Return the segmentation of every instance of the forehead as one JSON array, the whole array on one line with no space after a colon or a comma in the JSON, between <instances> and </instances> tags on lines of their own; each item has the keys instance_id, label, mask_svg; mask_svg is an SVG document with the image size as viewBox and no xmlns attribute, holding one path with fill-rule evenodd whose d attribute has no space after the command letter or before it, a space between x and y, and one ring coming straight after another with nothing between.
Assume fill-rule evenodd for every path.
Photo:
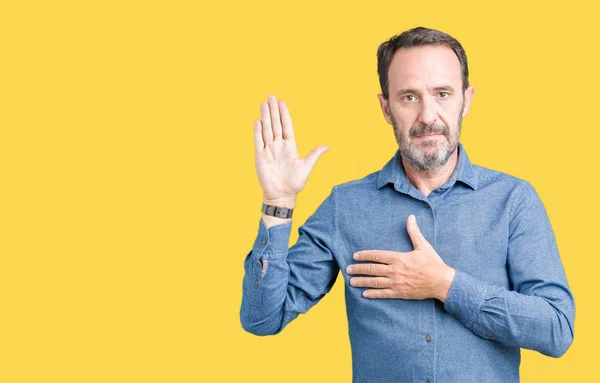
<instances>
[{"instance_id":1,"label":"forehead","mask_svg":"<svg viewBox=\"0 0 600 383\"><path fill-rule=\"evenodd\" d=\"M462 85L462 81L460 63L457 56L450 48L440 45L429 45L427 46L417 47L406 49L399 49L393 56L388 72L388 81L390 93L399 88L412 88L433 87L446 84L460 89Z\"/></svg>"}]
</instances>

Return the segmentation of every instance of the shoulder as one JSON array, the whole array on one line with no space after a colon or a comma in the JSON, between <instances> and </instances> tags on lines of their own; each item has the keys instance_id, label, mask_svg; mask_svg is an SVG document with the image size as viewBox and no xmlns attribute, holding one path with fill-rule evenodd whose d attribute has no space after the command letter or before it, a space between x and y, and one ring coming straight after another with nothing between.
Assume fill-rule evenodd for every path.
<instances>
[{"instance_id":1,"label":"shoulder","mask_svg":"<svg viewBox=\"0 0 600 383\"><path fill-rule=\"evenodd\" d=\"M535 189L529 181L500 171L494 170L477 165L472 165L472 169L477 175L478 185L477 190L483 197L493 197L501 201L508 206L510 210L513 214L517 211L524 209L533 204L541 204L541 201Z\"/></svg>"},{"instance_id":2,"label":"shoulder","mask_svg":"<svg viewBox=\"0 0 600 383\"><path fill-rule=\"evenodd\" d=\"M522 194L533 188L528 181L510 174L477 165L471 165L472 171L476 174L478 183L478 188L494 188L503 190L510 192Z\"/></svg>"},{"instance_id":3,"label":"shoulder","mask_svg":"<svg viewBox=\"0 0 600 383\"><path fill-rule=\"evenodd\" d=\"M376 171L367 175L362 178L338 184L333 187L332 194L343 196L348 196L357 193L372 191L375 191L378 178L380 171Z\"/></svg>"}]
</instances>

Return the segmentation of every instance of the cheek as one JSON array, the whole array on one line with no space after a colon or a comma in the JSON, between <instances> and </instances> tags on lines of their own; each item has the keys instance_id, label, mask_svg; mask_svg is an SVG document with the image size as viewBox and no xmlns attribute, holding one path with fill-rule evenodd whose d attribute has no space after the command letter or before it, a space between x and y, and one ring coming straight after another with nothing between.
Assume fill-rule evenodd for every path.
<instances>
[{"instance_id":1,"label":"cheek","mask_svg":"<svg viewBox=\"0 0 600 383\"><path fill-rule=\"evenodd\" d=\"M405 121L403 120L395 120L396 124L394 130L401 133L402 135L407 136L411 126L412 126Z\"/></svg>"},{"instance_id":2,"label":"cheek","mask_svg":"<svg viewBox=\"0 0 600 383\"><path fill-rule=\"evenodd\" d=\"M444 108L439 115L440 120L452 131L458 130L458 122L462 115L462 105L451 105L453 106L448 106Z\"/></svg>"},{"instance_id":3,"label":"cheek","mask_svg":"<svg viewBox=\"0 0 600 383\"><path fill-rule=\"evenodd\" d=\"M397 126L400 131L407 133L411 127L418 125L418 114L412 111L407 108L401 110L397 109L394 112L394 118Z\"/></svg>"}]
</instances>

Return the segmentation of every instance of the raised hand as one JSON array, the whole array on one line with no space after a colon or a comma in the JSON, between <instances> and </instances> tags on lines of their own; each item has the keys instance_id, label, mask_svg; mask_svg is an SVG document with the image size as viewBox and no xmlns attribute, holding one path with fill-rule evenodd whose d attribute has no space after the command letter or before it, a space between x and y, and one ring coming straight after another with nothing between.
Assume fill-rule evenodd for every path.
<instances>
[{"instance_id":1,"label":"raised hand","mask_svg":"<svg viewBox=\"0 0 600 383\"><path fill-rule=\"evenodd\" d=\"M300 158L295 140L291 117L286 104L282 101L277 101L274 95L270 95L267 103L261 103L261 120L256 120L254 124L255 164L259 182L263 190L263 202L273 205L290 208L294 207L297 194L303 189L312 170L318 159L329 148L325 146L318 146L304 158Z\"/></svg>"}]
</instances>

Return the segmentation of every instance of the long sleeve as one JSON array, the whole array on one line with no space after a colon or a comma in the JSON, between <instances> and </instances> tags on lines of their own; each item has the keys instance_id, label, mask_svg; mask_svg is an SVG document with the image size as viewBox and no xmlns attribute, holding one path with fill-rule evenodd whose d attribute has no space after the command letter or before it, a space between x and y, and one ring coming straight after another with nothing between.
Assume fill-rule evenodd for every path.
<instances>
[{"instance_id":1,"label":"long sleeve","mask_svg":"<svg viewBox=\"0 0 600 383\"><path fill-rule=\"evenodd\" d=\"M309 219L298 229L299 235L297 243L288 249L289 237L292 223L287 223L273 226L267 229L261 218L259 225L259 231L254 244L244 263L245 270L240 318L242 326L245 330L257 335L271 335L279 332L301 313L305 313L329 291L335 282L339 269L333 255L333 249L335 237L335 206L332 192Z\"/></svg>"},{"instance_id":2,"label":"long sleeve","mask_svg":"<svg viewBox=\"0 0 600 383\"><path fill-rule=\"evenodd\" d=\"M512 287L511 290L486 283L466 273L457 270L445 304L445 309L452 314L465 326L479 336L509 345L535 350L549 356L558 357L565 353L573 341L575 306L560 258L554 234L544 207L536 192L528 183L524 183L524 189L518 201L512 209L507 256L507 269Z\"/></svg>"}]
</instances>

